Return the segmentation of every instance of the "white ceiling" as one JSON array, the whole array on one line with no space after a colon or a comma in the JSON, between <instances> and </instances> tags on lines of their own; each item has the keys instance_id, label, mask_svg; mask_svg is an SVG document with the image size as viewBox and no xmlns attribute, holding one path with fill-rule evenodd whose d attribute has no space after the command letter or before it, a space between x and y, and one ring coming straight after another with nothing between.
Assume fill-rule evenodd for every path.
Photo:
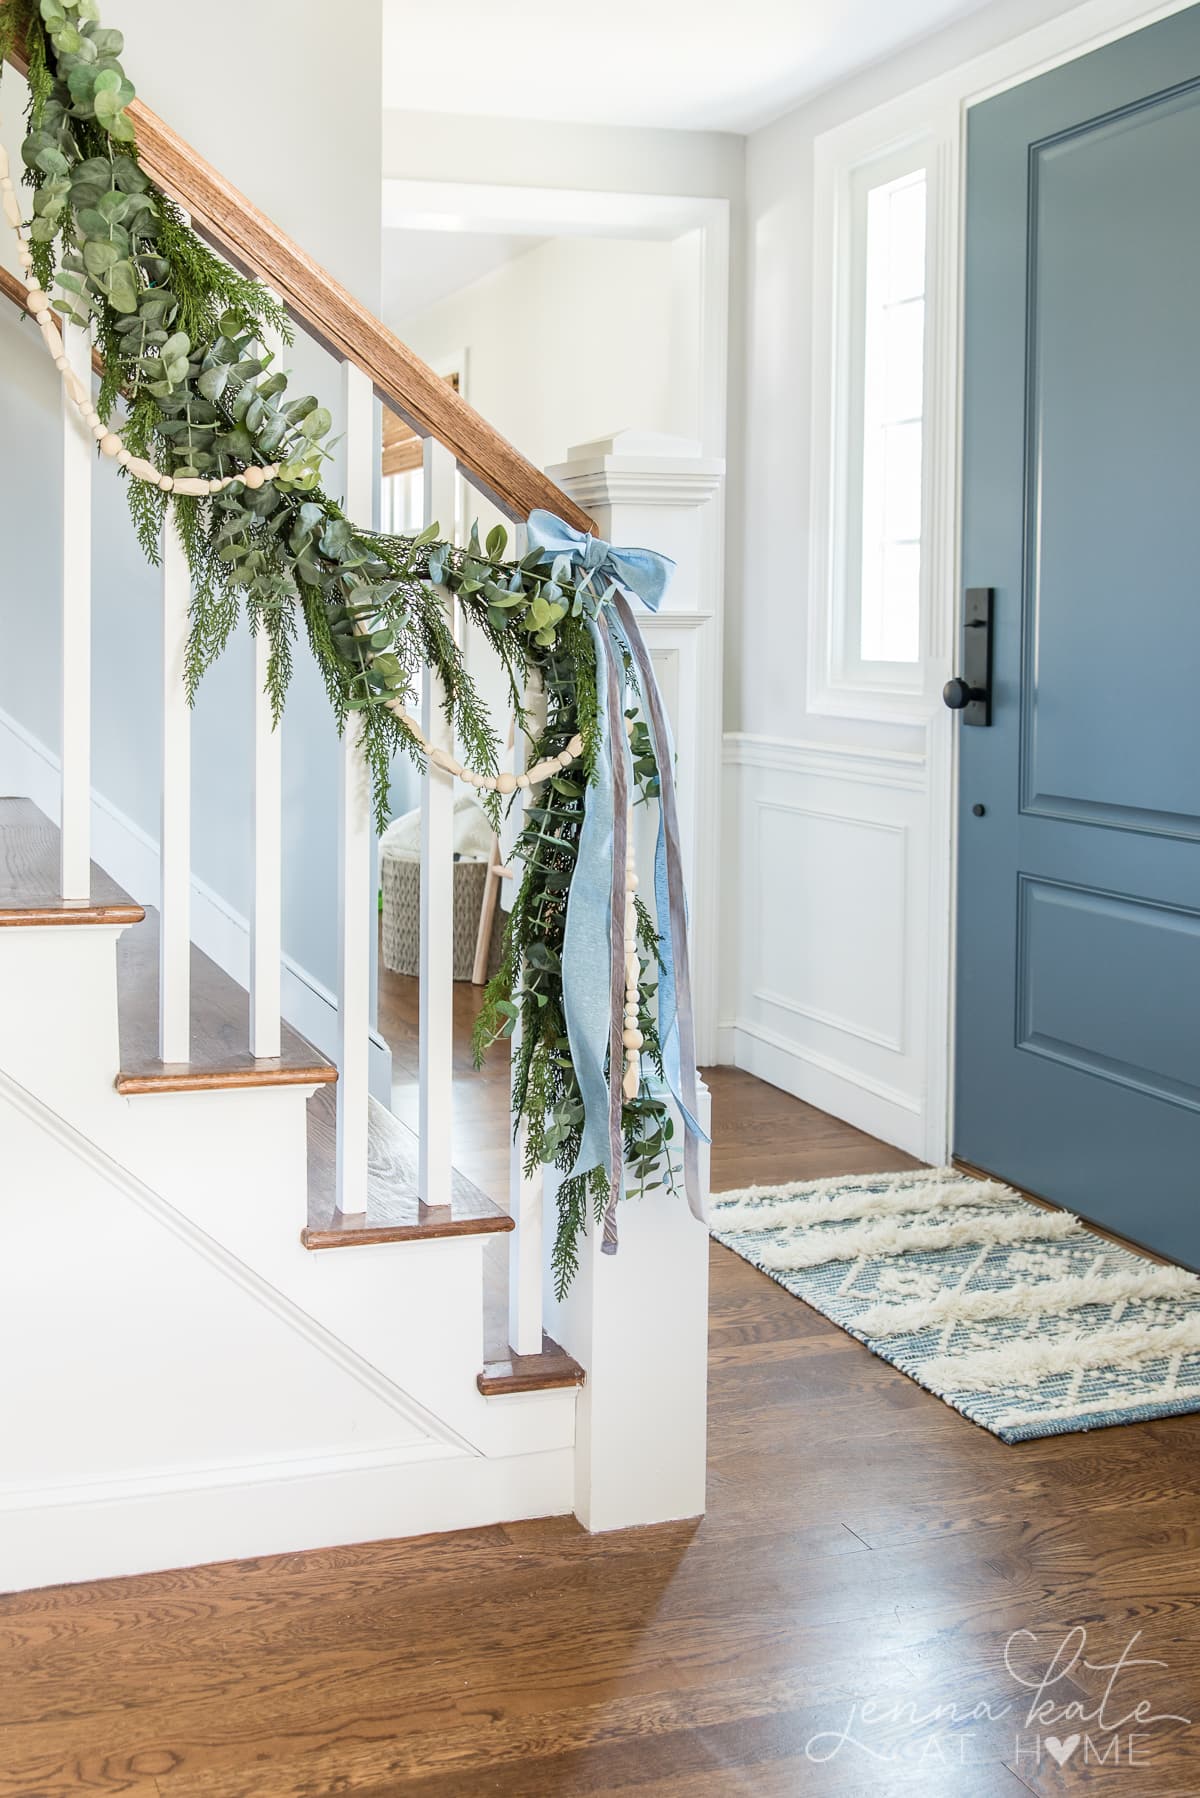
<instances>
[{"instance_id":1,"label":"white ceiling","mask_svg":"<svg viewBox=\"0 0 1200 1798\"><path fill-rule=\"evenodd\" d=\"M587 0L460 0L445 9L404 0L384 0L384 104L389 108L578 123L746 131L779 114L797 101L906 43L977 9L984 0L735 0L609 0L602 8Z\"/></svg>"},{"instance_id":2,"label":"white ceiling","mask_svg":"<svg viewBox=\"0 0 1200 1798\"><path fill-rule=\"evenodd\" d=\"M544 241L541 236L415 229L385 229L383 233L383 317L394 330L432 305Z\"/></svg>"}]
</instances>

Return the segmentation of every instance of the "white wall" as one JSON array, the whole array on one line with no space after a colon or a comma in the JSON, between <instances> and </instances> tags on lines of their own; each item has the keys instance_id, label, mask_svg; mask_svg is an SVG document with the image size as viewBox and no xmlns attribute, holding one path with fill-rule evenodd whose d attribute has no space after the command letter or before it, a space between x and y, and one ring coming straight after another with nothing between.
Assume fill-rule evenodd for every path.
<instances>
[{"instance_id":1,"label":"white wall","mask_svg":"<svg viewBox=\"0 0 1200 1798\"><path fill-rule=\"evenodd\" d=\"M126 65L144 100L373 308L380 301L380 0L348 0L332 33L322 0L212 0L202 30L164 34L162 6L154 0L108 0L104 20L127 34ZM6 306L0 314L0 371L6 428L0 448L0 632L21 651L0 658L0 709L53 753L58 746L58 538L61 529L56 461L57 382L33 329ZM138 830L158 838L158 580L146 566L129 525L122 484L109 466L97 478L95 504L95 784ZM297 677L285 726L285 949L319 981L335 985L336 736L322 689L305 651L297 657ZM243 916L250 898L250 644L243 633L204 685L195 715L194 868L201 879ZM299 391L318 391L338 416L339 365L305 339L288 356ZM5 139L12 155L20 140L24 88L9 72L4 81ZM240 70L268 72L261 78L230 73L230 44Z\"/></svg>"},{"instance_id":2,"label":"white wall","mask_svg":"<svg viewBox=\"0 0 1200 1798\"><path fill-rule=\"evenodd\" d=\"M1058 0L1002 0L822 95L748 138L746 158L746 358L743 577L729 588L725 647L727 835L737 844L736 875L726 891L723 1055L919 1154L943 1155L945 1099L936 1065L947 1025L938 987L944 930L937 866L951 743L946 715L909 725L810 712L806 698L810 484L814 460L828 450L811 432L814 280L828 281L830 270L813 267L813 173L815 138L1069 9Z\"/></svg>"},{"instance_id":3,"label":"white wall","mask_svg":"<svg viewBox=\"0 0 1200 1798\"><path fill-rule=\"evenodd\" d=\"M653 430L695 437L700 427L695 321L699 311L697 233L672 242L581 237L554 237L415 316L390 321L419 356L435 365L466 348L470 403L531 460L543 467L564 460L570 448L627 428Z\"/></svg>"},{"instance_id":4,"label":"white wall","mask_svg":"<svg viewBox=\"0 0 1200 1798\"><path fill-rule=\"evenodd\" d=\"M747 289L745 261L746 138L732 133L574 125L390 110L384 114L383 151L385 178L632 195L663 195L721 200L728 203L728 368L721 442L705 441L705 454L725 457L723 580L724 603L736 606L742 583L743 421L743 310ZM610 298L620 312L621 302L612 292L626 280L623 268L608 272ZM609 417L595 434L645 421ZM489 417L487 400L473 386L471 401ZM519 449L535 454L520 436L512 436ZM682 257L676 261L676 280L684 267ZM572 432L571 443L587 440ZM714 714L711 728L721 728ZM677 352L676 367L685 359Z\"/></svg>"}]
</instances>

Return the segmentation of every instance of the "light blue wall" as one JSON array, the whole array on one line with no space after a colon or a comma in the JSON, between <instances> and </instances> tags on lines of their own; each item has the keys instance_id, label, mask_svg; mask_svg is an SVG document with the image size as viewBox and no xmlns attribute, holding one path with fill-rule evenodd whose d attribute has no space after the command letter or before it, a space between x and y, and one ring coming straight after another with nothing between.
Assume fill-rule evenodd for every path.
<instances>
[{"instance_id":1,"label":"light blue wall","mask_svg":"<svg viewBox=\"0 0 1200 1798\"><path fill-rule=\"evenodd\" d=\"M104 0L104 21L126 32L126 65L144 100L371 308L379 307L381 134L380 66L381 0L346 0L333 11L320 0L209 0L201 23L167 25L162 0ZM59 581L61 567L57 380L32 326L6 307L0 313L0 666L0 706L50 749L58 748ZM157 839L160 809L158 663L161 639L158 576L145 564L129 523L122 480L108 466L97 472L94 511L94 781L99 793ZM335 986L337 738L320 682L302 645L284 729L285 951L319 981ZM252 647L244 630L203 684L194 722L194 869L230 905L245 916L250 904ZM319 393L341 430L341 371L334 358L300 336L284 365L294 369L294 391ZM0 94L12 145L11 117L25 93L10 73ZM340 496L342 472L331 467L327 485Z\"/></svg>"}]
</instances>

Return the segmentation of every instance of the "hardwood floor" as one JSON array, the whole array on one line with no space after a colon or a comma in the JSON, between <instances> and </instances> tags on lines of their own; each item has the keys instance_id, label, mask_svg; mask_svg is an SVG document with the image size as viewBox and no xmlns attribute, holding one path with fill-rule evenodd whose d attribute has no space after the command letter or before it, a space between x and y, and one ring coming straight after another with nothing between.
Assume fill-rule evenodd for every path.
<instances>
[{"instance_id":1,"label":"hardwood floor","mask_svg":"<svg viewBox=\"0 0 1200 1798\"><path fill-rule=\"evenodd\" d=\"M1200 1419L1190 1417L1006 1447L967 1422L727 1251L712 1248L710 1511L702 1521L590 1539L567 1518L281 1557L0 1598L0 1794L13 1798L121 1791L135 1798L385 1798L567 1798L635 1793L641 1798L892 1798L1003 1798L1105 1790L1117 1798L1193 1798L1200 1789L1200 1732L1156 1715L1200 1716ZM714 1186L904 1165L905 1157L740 1073L714 1070ZM1005 1668L1006 1644L1023 1678L1036 1681L1072 1627L1086 1629L1086 1651L1042 1697L1055 1715L1028 1722L1032 1693ZM1132 1655L1156 1664L1124 1670L1097 1720L1112 1662L1140 1630ZM1142 1719L1105 1728L1143 1703ZM1091 1717L1063 1717L1072 1701Z\"/></svg>"}]
</instances>

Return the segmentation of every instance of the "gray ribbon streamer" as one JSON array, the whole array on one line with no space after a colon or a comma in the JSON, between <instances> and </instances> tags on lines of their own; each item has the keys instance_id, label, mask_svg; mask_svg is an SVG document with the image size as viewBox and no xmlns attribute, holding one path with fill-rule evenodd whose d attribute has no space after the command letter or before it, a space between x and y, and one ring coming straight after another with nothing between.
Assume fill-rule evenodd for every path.
<instances>
[{"instance_id":1,"label":"gray ribbon streamer","mask_svg":"<svg viewBox=\"0 0 1200 1798\"><path fill-rule=\"evenodd\" d=\"M698 1113L698 1086L685 900L682 877L681 845L670 730L651 659L628 599L618 588L611 598L624 635L637 665L642 696L654 738L659 775L661 815L667 850L667 886L671 933L675 952L676 1010L680 1041L681 1102L692 1121ZM699 1221L707 1222L700 1179L699 1136L691 1127L684 1128L684 1184L690 1210ZM610 1087L615 1084L610 1073Z\"/></svg>"}]
</instances>

